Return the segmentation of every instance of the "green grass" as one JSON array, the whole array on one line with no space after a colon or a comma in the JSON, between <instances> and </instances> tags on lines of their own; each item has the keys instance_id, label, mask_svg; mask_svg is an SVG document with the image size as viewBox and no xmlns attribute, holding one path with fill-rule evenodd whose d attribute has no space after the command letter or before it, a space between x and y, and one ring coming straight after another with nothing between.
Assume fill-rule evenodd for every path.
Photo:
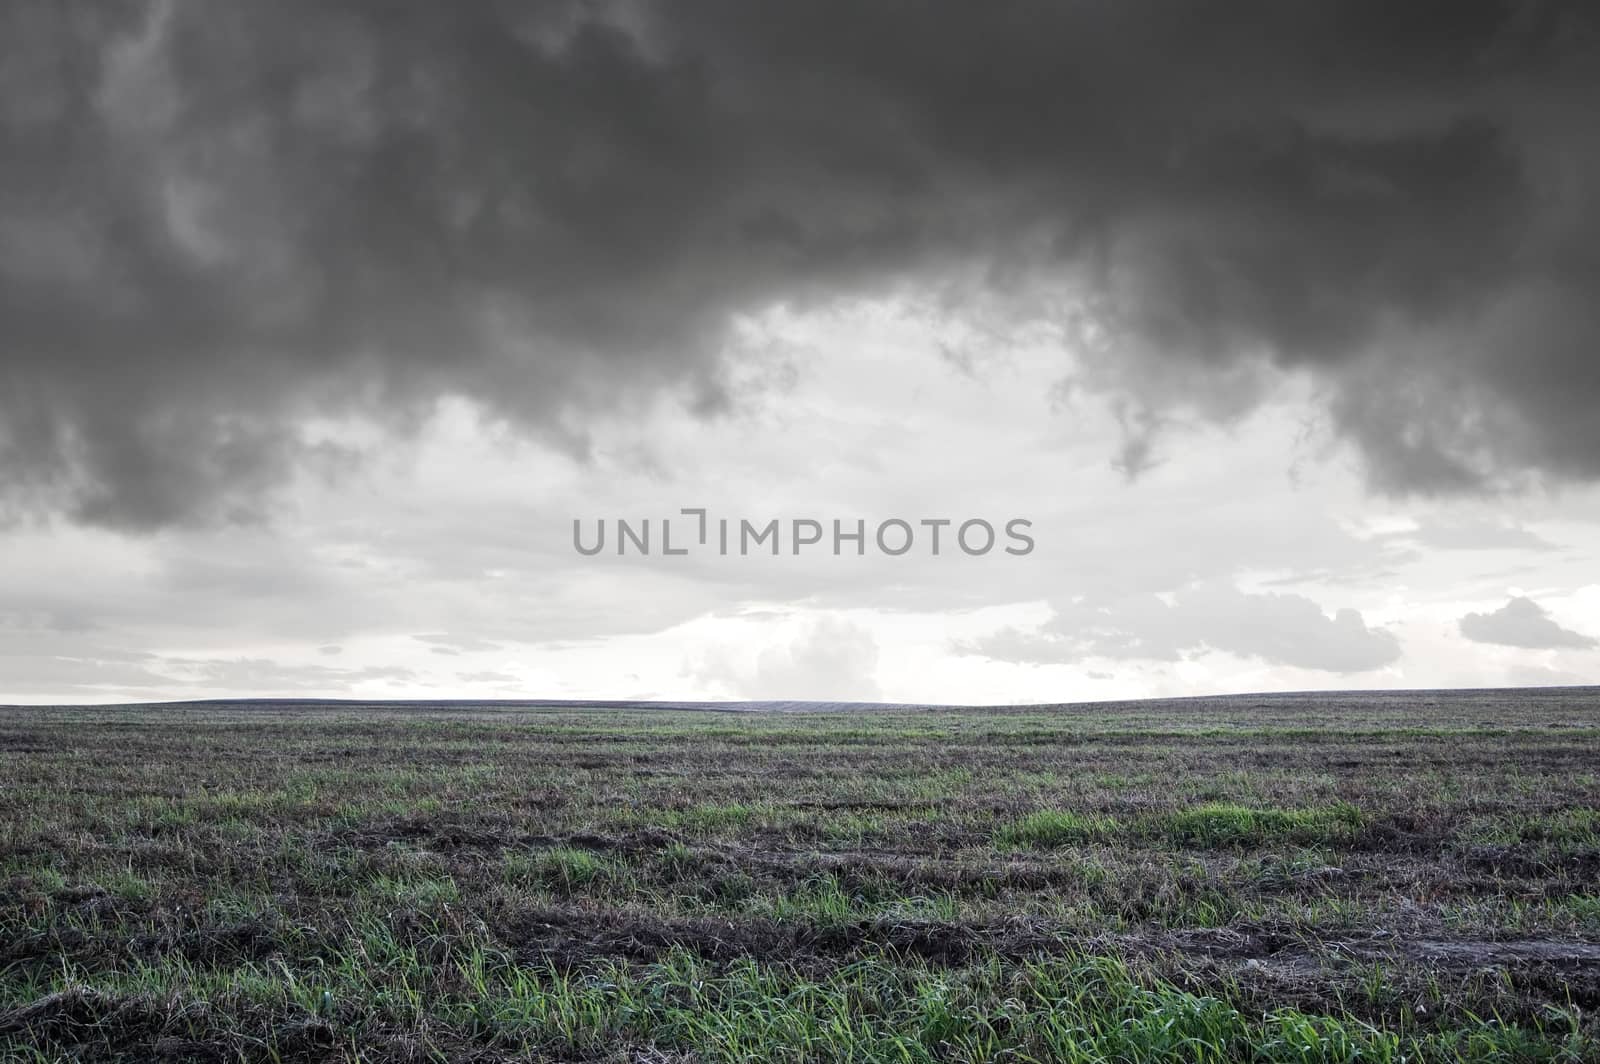
<instances>
[{"instance_id":1,"label":"green grass","mask_svg":"<svg viewBox=\"0 0 1600 1064\"><path fill-rule=\"evenodd\" d=\"M92 991L68 972L51 992L76 996L79 1009L160 1026L168 1038L211 1034L211 1009L233 1018L233 1034L279 1056L300 1046L259 1022L269 1015L290 1017L335 1045L344 1029L430 1026L415 1046L425 1052L449 1054L458 1031L488 1048L535 1056L587 1057L617 1045L648 1045L710 1061L997 1061L1283 1062L1578 1060L1583 1047L1574 1015L1555 1011L1537 1031L1492 1026L1440 1034L1397 1034L1359 1022L1279 1008L1252 1017L1221 999L1139 979L1122 962L1103 957L1067 957L1006 967L983 965L958 975L885 959L863 960L814 979L787 968L743 959L719 970L680 950L647 965L604 964L583 973L517 965L502 954L473 947L442 968L418 952L383 944L381 933L368 942L361 964L343 961L303 979L257 964L208 973L175 963L141 970ZM49 1029L24 1032L44 1041Z\"/></svg>"},{"instance_id":2,"label":"green grass","mask_svg":"<svg viewBox=\"0 0 1600 1064\"><path fill-rule=\"evenodd\" d=\"M1216 802L1189 809L1176 810L1157 819L1153 829L1178 844L1206 847L1250 847L1342 843L1352 839L1362 825L1360 809L1348 804L1304 809L1252 808L1232 803Z\"/></svg>"},{"instance_id":3,"label":"green grass","mask_svg":"<svg viewBox=\"0 0 1600 1064\"><path fill-rule=\"evenodd\" d=\"M505 873L508 881L519 886L538 886L565 895L571 895L600 883L615 880L618 876L618 869L614 863L590 851L566 847L556 848L528 853L512 852L505 855Z\"/></svg>"},{"instance_id":4,"label":"green grass","mask_svg":"<svg viewBox=\"0 0 1600 1064\"><path fill-rule=\"evenodd\" d=\"M1001 827L994 834L995 844L1003 848L1021 848L1044 849L1075 844L1108 837L1115 832L1116 825L1108 818L1086 816L1065 810L1039 810Z\"/></svg>"}]
</instances>

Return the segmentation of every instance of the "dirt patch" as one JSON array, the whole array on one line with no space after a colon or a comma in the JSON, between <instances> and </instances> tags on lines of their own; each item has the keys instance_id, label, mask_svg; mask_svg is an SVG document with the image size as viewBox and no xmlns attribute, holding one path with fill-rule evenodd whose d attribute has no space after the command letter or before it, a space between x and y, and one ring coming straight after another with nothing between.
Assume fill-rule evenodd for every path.
<instances>
[{"instance_id":1,"label":"dirt patch","mask_svg":"<svg viewBox=\"0 0 1600 1064\"><path fill-rule=\"evenodd\" d=\"M990 923L888 920L817 924L760 918L669 920L640 915L572 909L542 909L519 913L499 933L523 957L572 964L600 956L653 960L672 948L686 949L709 960L722 961L748 956L771 962L837 961L871 953L887 952L952 967L989 954L1010 960L1052 955L1111 953L1127 957L1184 957L1243 963L1271 964L1303 972L1358 961L1401 961L1440 970L1512 969L1541 965L1600 973L1600 943L1530 938L1510 940L1407 938L1377 934L1339 938L1310 937L1287 929L1264 927L1115 935L1084 935L1048 922L1018 918Z\"/></svg>"},{"instance_id":2,"label":"dirt patch","mask_svg":"<svg viewBox=\"0 0 1600 1064\"><path fill-rule=\"evenodd\" d=\"M0 753L23 754L44 754L54 752L54 748L32 734L0 732Z\"/></svg>"},{"instance_id":3,"label":"dirt patch","mask_svg":"<svg viewBox=\"0 0 1600 1064\"><path fill-rule=\"evenodd\" d=\"M321 845L344 846L364 850L381 850L396 842L412 843L433 851L449 854L474 851L497 852L509 849L569 848L608 853L653 853L677 840L676 836L664 829L612 835L588 832L558 834L526 832L507 820L468 821L463 819L414 816L397 818L330 832Z\"/></svg>"},{"instance_id":4,"label":"dirt patch","mask_svg":"<svg viewBox=\"0 0 1600 1064\"><path fill-rule=\"evenodd\" d=\"M1449 835L1447 827L1424 818L1405 814L1391 814L1369 820L1363 827L1349 848L1355 851L1368 851L1388 854L1437 855L1447 844Z\"/></svg>"},{"instance_id":5,"label":"dirt patch","mask_svg":"<svg viewBox=\"0 0 1600 1064\"><path fill-rule=\"evenodd\" d=\"M36 1047L73 1047L72 1059L132 1059L189 1062L196 1064L240 1059L245 1043L257 1045L270 1037L276 1059L284 1061L324 1060L337 1043L337 1032L331 1024L314 1018L259 1031L227 1026L206 1037L206 1028L229 1017L215 1017L206 1002L159 998L153 995L112 995L81 986L45 996L20 1007L0 1012L0 1037L20 1037ZM170 1033L174 1029L188 1030L191 1037L177 1037Z\"/></svg>"},{"instance_id":6,"label":"dirt patch","mask_svg":"<svg viewBox=\"0 0 1600 1064\"><path fill-rule=\"evenodd\" d=\"M1396 960L1442 968L1514 967L1531 964L1551 964L1600 970L1600 943L1558 939L1525 938L1500 940L1401 936L1379 933L1339 937L1305 937L1281 928L1249 928L1175 932L1165 935L1129 935L1099 939L1105 944L1119 944L1136 952L1167 951L1238 960L1282 958L1303 955L1329 959Z\"/></svg>"},{"instance_id":7,"label":"dirt patch","mask_svg":"<svg viewBox=\"0 0 1600 1064\"><path fill-rule=\"evenodd\" d=\"M685 949L706 959L724 963L745 956L807 968L831 968L844 959L886 952L950 966L966 963L981 952L1011 958L1067 951L1068 943L1024 919L989 925L883 920L825 924L782 922L764 918L733 920L708 918L672 920L639 915L569 909L539 909L518 914L499 930L499 938L513 945L522 961L546 960L566 967L596 958L655 960L671 949Z\"/></svg>"},{"instance_id":8,"label":"dirt patch","mask_svg":"<svg viewBox=\"0 0 1600 1064\"><path fill-rule=\"evenodd\" d=\"M1386 942L1377 938L1365 940L1347 940L1329 944L1337 949L1362 958L1380 959L1398 956L1407 960L1449 967L1512 967L1531 964L1544 964L1600 971L1600 944L1542 939L1527 939L1496 941L1469 939L1416 939Z\"/></svg>"},{"instance_id":9,"label":"dirt patch","mask_svg":"<svg viewBox=\"0 0 1600 1064\"><path fill-rule=\"evenodd\" d=\"M227 967L268 957L279 951L278 928L263 920L251 920L232 924L198 927L185 930L174 929L136 935L129 939L128 948L135 955L153 958L178 954L193 964Z\"/></svg>"},{"instance_id":10,"label":"dirt patch","mask_svg":"<svg viewBox=\"0 0 1600 1064\"><path fill-rule=\"evenodd\" d=\"M1567 853L1554 853L1525 844L1475 845L1462 852L1458 860L1465 867L1487 871L1501 875L1535 878L1564 874L1591 880L1600 880L1600 850L1584 850Z\"/></svg>"}]
</instances>

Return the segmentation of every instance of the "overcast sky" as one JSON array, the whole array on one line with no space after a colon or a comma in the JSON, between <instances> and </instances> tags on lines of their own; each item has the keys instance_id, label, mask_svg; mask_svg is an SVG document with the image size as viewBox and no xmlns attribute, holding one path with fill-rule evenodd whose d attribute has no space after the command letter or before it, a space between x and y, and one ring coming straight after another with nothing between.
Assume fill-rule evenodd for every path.
<instances>
[{"instance_id":1,"label":"overcast sky","mask_svg":"<svg viewBox=\"0 0 1600 1064\"><path fill-rule=\"evenodd\" d=\"M1577 683L1600 679L1600 157L1600 6L1582 2L907 3L870 0L544 3L219 0L117 3L15 0L0 9L0 701L104 701L217 696L771 698L1007 703L1286 689ZM738 550L739 521L778 522L779 552ZM653 530L650 553L617 554L617 518ZM976 520L997 530L994 548L969 555L954 534ZM867 535L834 553L833 522ZM734 548L717 549L718 520L733 523Z\"/></svg>"}]
</instances>

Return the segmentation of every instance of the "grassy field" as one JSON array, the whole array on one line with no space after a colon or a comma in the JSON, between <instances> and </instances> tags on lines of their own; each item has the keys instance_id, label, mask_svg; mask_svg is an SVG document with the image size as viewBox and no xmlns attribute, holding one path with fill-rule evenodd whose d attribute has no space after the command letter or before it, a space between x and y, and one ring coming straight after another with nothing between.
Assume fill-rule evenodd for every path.
<instances>
[{"instance_id":1,"label":"grassy field","mask_svg":"<svg viewBox=\"0 0 1600 1064\"><path fill-rule=\"evenodd\" d=\"M36 1060L1203 1061L1600 1060L1600 693L1570 692L1248 698L1033 709L745 714L566 708L258 705L0 710L0 1060Z\"/></svg>"}]
</instances>

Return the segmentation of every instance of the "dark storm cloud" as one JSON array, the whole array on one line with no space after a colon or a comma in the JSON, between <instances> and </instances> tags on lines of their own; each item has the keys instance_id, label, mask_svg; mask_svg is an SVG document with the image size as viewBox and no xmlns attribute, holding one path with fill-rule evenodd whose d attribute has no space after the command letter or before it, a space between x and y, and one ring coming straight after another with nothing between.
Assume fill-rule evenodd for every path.
<instances>
[{"instance_id":1,"label":"dark storm cloud","mask_svg":"<svg viewBox=\"0 0 1600 1064\"><path fill-rule=\"evenodd\" d=\"M1594 186L1595 8L1576 3L945 4L878 2L615 4L282 0L107 4L36 0L8 4L0 18L0 455L10 507L63 509L80 520L133 527L248 514L293 469L341 463L341 448L305 429L315 415L363 411L406 429L441 395L467 395L534 432L581 452L584 414L668 388L702 415L727 406L719 365L729 316L765 306L979 275L992 296L1059 281L1103 387L1131 396L1129 473L1152 461L1146 439L1175 397L1165 379L1230 381L1205 412L1237 413L1240 366L1261 360L1320 373L1334 421L1366 451L1378 484L1403 489L1474 489L1521 470L1600 475Z\"/></svg>"},{"instance_id":2,"label":"dark storm cloud","mask_svg":"<svg viewBox=\"0 0 1600 1064\"><path fill-rule=\"evenodd\" d=\"M1463 636L1476 642L1531 649L1592 648L1600 645L1594 638L1563 627L1556 622L1543 607L1527 597L1514 597L1500 608L1489 613L1468 613L1459 620L1459 629Z\"/></svg>"}]
</instances>

